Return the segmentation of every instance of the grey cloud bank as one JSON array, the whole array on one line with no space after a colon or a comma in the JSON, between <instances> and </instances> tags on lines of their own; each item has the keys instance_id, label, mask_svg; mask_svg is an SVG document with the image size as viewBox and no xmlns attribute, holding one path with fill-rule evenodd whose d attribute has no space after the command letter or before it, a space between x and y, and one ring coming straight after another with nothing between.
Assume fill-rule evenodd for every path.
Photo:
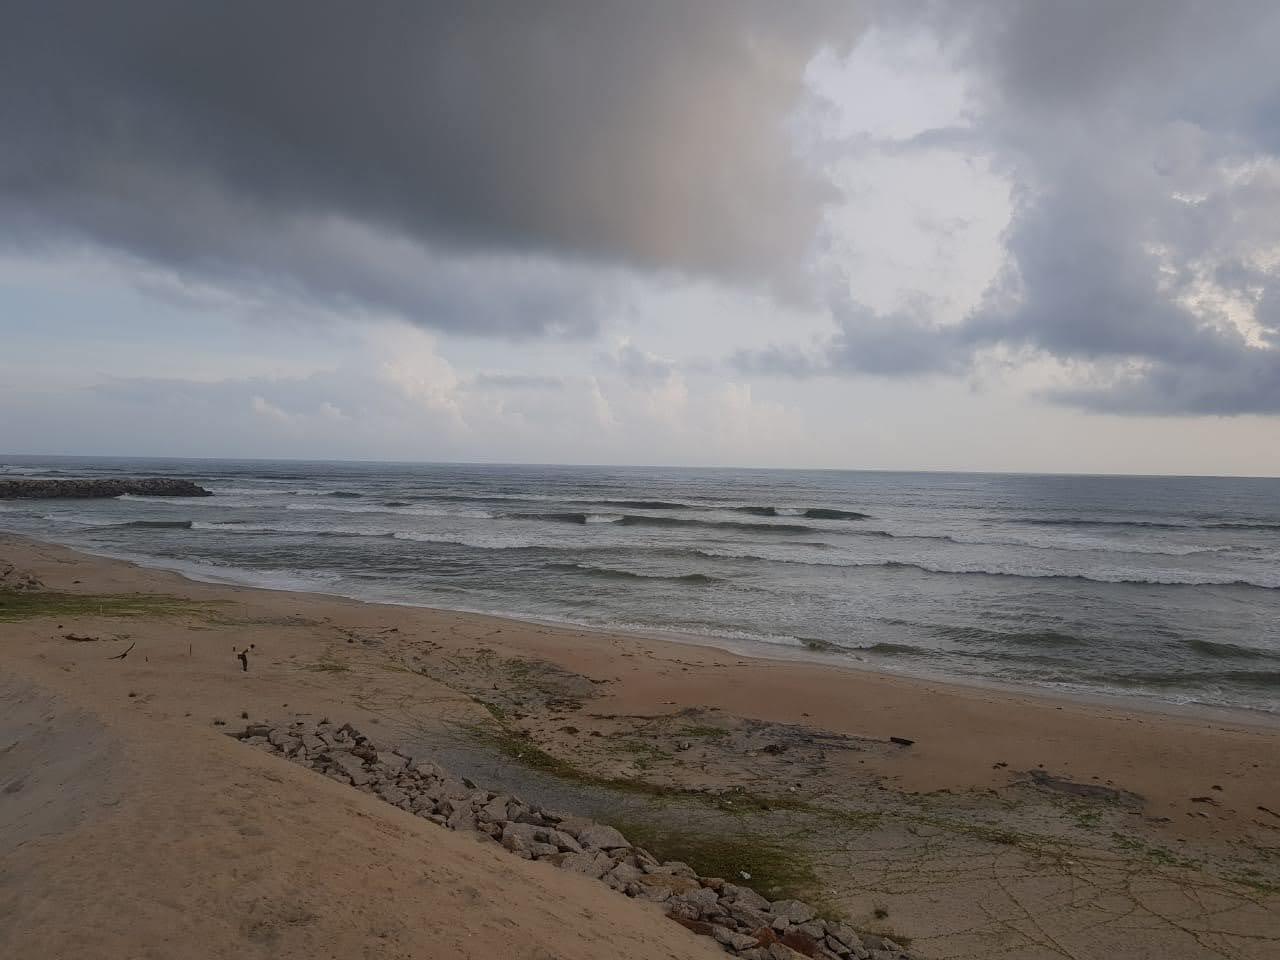
<instances>
[{"instance_id":1,"label":"grey cloud bank","mask_svg":"<svg viewBox=\"0 0 1280 960\"><path fill-rule=\"evenodd\" d=\"M846 46L855 34L850 7L836 2L554 3L342 2L203 3L130 0L109 4L55 0L8 4L0 37L0 230L11 245L94 243L187 274L392 311L422 324L472 333L585 333L594 328L607 278L586 275L582 263L716 276L739 282L773 282L798 271L831 188L796 156L786 126L803 90L804 68L821 46Z\"/></svg>"},{"instance_id":2,"label":"grey cloud bank","mask_svg":"<svg viewBox=\"0 0 1280 960\"><path fill-rule=\"evenodd\" d=\"M88 247L148 276L311 305L331 317L396 317L446 333L514 340L592 338L630 307L637 286L703 282L781 301L803 288L830 323L818 339L751 337L723 344L732 368L754 377L961 377L989 354L1055 367L1034 396L1077 409L1122 414L1280 414L1280 5L1252 0L1025 3L1012 0L943 3L753 2L347 3L21 0L6 5L0 42L0 248L43 257ZM1013 212L999 240L1004 263L958 321L940 318L932 277L922 273L897 306L873 308L846 266L825 247L831 209L845 201L831 169L865 151L899 161L940 153L982 162L1009 185ZM813 142L796 131L815 104L809 71L816 57L854 51L870 29L887 38L930 35L970 103L963 120L893 139L864 132ZM599 368L633 385L677 388L690 363L674 343L652 348L637 329ZM556 393L587 369L474 374L470 389ZM887 91L858 88L849 97L878 98Z\"/></svg>"},{"instance_id":3,"label":"grey cloud bank","mask_svg":"<svg viewBox=\"0 0 1280 960\"><path fill-rule=\"evenodd\" d=\"M1280 413L1280 66L1280 8L1271 3L1095 2L1068 3L890 4L884 20L900 31L932 31L943 37L977 104L971 127L932 130L880 146L889 153L948 149L987 158L1013 183L1014 212L1003 238L1006 262L979 303L959 324L938 324L925 311L876 312L843 289L828 304L837 332L811 349L782 348L738 354L737 367L756 373L907 376L961 372L981 350L998 347L1089 368L1086 382L1042 394L1057 402L1097 411L1162 414Z\"/></svg>"}]
</instances>

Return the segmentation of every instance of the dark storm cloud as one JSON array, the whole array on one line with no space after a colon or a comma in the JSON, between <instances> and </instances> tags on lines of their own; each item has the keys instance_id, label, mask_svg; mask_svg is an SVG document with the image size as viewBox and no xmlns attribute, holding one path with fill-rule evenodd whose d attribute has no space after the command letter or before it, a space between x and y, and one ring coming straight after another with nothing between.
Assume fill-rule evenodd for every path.
<instances>
[{"instance_id":1,"label":"dark storm cloud","mask_svg":"<svg viewBox=\"0 0 1280 960\"><path fill-rule=\"evenodd\" d=\"M967 72L979 109L972 129L931 131L885 147L886 152L944 147L984 155L1013 184L1014 214L1003 238L1007 262L976 310L957 326L935 326L915 315L884 316L849 304L845 293L831 304L837 332L812 355L765 354L740 359L741 364L785 372L915 375L960 369L981 349L995 346L1036 352L1110 373L1050 397L1089 409L1162 414L1280 412L1280 73L1280 7L1271 2L1202 3L1195 1L1036 3L994 1L968 4L892 4L884 20L896 29L933 29ZM1242 306L1256 334L1241 332ZM1204 296L1209 279L1218 284L1217 298Z\"/></svg>"},{"instance_id":2,"label":"dark storm cloud","mask_svg":"<svg viewBox=\"0 0 1280 960\"><path fill-rule=\"evenodd\" d=\"M803 260L829 192L825 182L796 159L787 125L803 89L804 66L822 46L847 44L854 30L849 5L841 2L611 2L487 3L126 0L110 3L43 0L5 4L0 40L0 238L25 247L87 242L202 279L288 290L329 301L389 309L431 325L485 332L583 331L595 323L592 280L561 274L579 264L709 275L737 282L782 282ZM362 231L378 238L378 257L362 252ZM468 260L485 262L486 276L465 276Z\"/></svg>"}]
</instances>

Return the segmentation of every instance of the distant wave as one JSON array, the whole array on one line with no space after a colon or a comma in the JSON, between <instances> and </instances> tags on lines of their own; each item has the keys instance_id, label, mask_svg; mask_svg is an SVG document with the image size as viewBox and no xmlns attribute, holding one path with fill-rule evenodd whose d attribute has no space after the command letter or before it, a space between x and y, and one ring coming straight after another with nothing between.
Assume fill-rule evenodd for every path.
<instances>
[{"instance_id":1,"label":"distant wave","mask_svg":"<svg viewBox=\"0 0 1280 960\"><path fill-rule=\"evenodd\" d=\"M1089 645L1092 641L1084 637L1053 630L998 631L969 626L961 626L933 625L925 628L939 637L957 642L999 643L1040 647L1077 647Z\"/></svg>"},{"instance_id":2,"label":"distant wave","mask_svg":"<svg viewBox=\"0 0 1280 960\"><path fill-rule=\"evenodd\" d=\"M684 502L653 500L606 500L577 501L593 505L612 506L628 509L678 510L695 508L696 505Z\"/></svg>"},{"instance_id":3,"label":"distant wave","mask_svg":"<svg viewBox=\"0 0 1280 960\"><path fill-rule=\"evenodd\" d=\"M1178 546L1169 544L1147 545L1120 541L1087 543L1037 543L1027 539L994 537L990 538L917 533L912 534L860 529L845 532L850 534L886 536L901 540L929 540L946 542L966 546L1006 546L1053 552L1123 554L1180 557L1231 552L1241 548L1230 545L1206 546Z\"/></svg>"},{"instance_id":4,"label":"distant wave","mask_svg":"<svg viewBox=\"0 0 1280 960\"><path fill-rule=\"evenodd\" d=\"M551 563L546 565L548 569L563 570L608 579L633 580L647 580L706 585L721 582L719 578L699 573L664 575L666 574L648 574L613 568L574 563Z\"/></svg>"},{"instance_id":5,"label":"distant wave","mask_svg":"<svg viewBox=\"0 0 1280 960\"><path fill-rule=\"evenodd\" d=\"M887 568L915 569L928 573L946 575L1001 577L1079 581L1109 584L1122 584L1164 586L1214 586L1247 587L1266 589L1280 589L1280 583L1264 583L1240 578L1198 579L1188 579L1177 577L1147 577L1122 574L1107 575L1099 573L1089 574L1072 574L1047 571L1037 572L998 570L979 568L950 568L903 561L885 561L867 564L852 564L856 566L879 566Z\"/></svg>"},{"instance_id":6,"label":"distant wave","mask_svg":"<svg viewBox=\"0 0 1280 960\"><path fill-rule=\"evenodd\" d=\"M1227 642L1211 641L1196 637L1187 639L1184 644L1198 654L1218 659L1255 659L1280 660L1280 651L1266 651Z\"/></svg>"},{"instance_id":7,"label":"distant wave","mask_svg":"<svg viewBox=\"0 0 1280 960\"><path fill-rule=\"evenodd\" d=\"M1103 683L1130 686L1164 688L1199 687L1206 683L1217 684L1224 683L1271 689L1280 683L1280 670L1274 669L1246 670L1228 670L1213 671L1196 670L1187 672L1165 671L1133 671L1101 675L1097 679Z\"/></svg>"},{"instance_id":8,"label":"distant wave","mask_svg":"<svg viewBox=\"0 0 1280 960\"><path fill-rule=\"evenodd\" d=\"M623 526L640 526L726 529L788 534L817 532L817 528L805 525L702 520L687 518L624 514L599 514L576 512L550 512L546 513L520 513L507 515L516 519L582 524L597 523L611 523Z\"/></svg>"},{"instance_id":9,"label":"distant wave","mask_svg":"<svg viewBox=\"0 0 1280 960\"><path fill-rule=\"evenodd\" d=\"M57 473L48 468L11 465L0 464L0 475L19 475L19 476Z\"/></svg>"},{"instance_id":10,"label":"distant wave","mask_svg":"<svg viewBox=\"0 0 1280 960\"><path fill-rule=\"evenodd\" d=\"M852 652L862 652L886 655L911 656L920 656L924 657L935 656L935 652L922 648L909 645L886 642L879 642L868 645L843 648Z\"/></svg>"},{"instance_id":11,"label":"distant wave","mask_svg":"<svg viewBox=\"0 0 1280 960\"><path fill-rule=\"evenodd\" d=\"M104 524L103 528L132 528L155 529L191 529L196 521L190 520L137 520L118 523Z\"/></svg>"},{"instance_id":12,"label":"distant wave","mask_svg":"<svg viewBox=\"0 0 1280 960\"><path fill-rule=\"evenodd\" d=\"M1250 521L1191 522L1182 523L1162 521L1101 519L1095 518L1057 518L1026 517L1012 519L1008 522L1039 526L1098 527L1124 527L1181 531L1202 529L1257 530L1273 530L1280 531L1280 522Z\"/></svg>"},{"instance_id":13,"label":"distant wave","mask_svg":"<svg viewBox=\"0 0 1280 960\"><path fill-rule=\"evenodd\" d=\"M325 537L355 537L390 538L395 531L346 528L334 526L319 528L313 526L282 524L261 524L249 522L233 521L212 522L196 521L189 525L191 529L199 531L209 531L238 534L274 534Z\"/></svg>"},{"instance_id":14,"label":"distant wave","mask_svg":"<svg viewBox=\"0 0 1280 960\"><path fill-rule=\"evenodd\" d=\"M769 506L748 506L731 507L735 511L760 516L804 517L809 519L852 520L870 519L870 515L860 512L828 508L792 508Z\"/></svg>"},{"instance_id":15,"label":"distant wave","mask_svg":"<svg viewBox=\"0 0 1280 960\"><path fill-rule=\"evenodd\" d=\"M494 519L494 514L481 510L452 509L397 501L397 506L392 507L386 504L322 503L303 502L286 504L285 509L290 511L356 514L380 514L390 517L398 515L453 517L475 519Z\"/></svg>"},{"instance_id":16,"label":"distant wave","mask_svg":"<svg viewBox=\"0 0 1280 960\"><path fill-rule=\"evenodd\" d=\"M710 548L699 548L691 552L711 558L730 559L844 568L871 568L915 570L926 573L947 576L973 576L1041 580L1058 580L1113 584L1180 587L1208 586L1239 587L1280 590L1280 577L1274 584L1240 578L1198 579L1187 579L1175 577L1147 577L1118 574L1112 575L1063 573L1052 571L1017 571L980 568L951 568L901 560L867 561L849 561L790 558L764 555L756 551Z\"/></svg>"},{"instance_id":17,"label":"distant wave","mask_svg":"<svg viewBox=\"0 0 1280 960\"><path fill-rule=\"evenodd\" d=\"M344 505L325 503L305 503L290 503L285 505L285 509L290 511L311 512L366 513L389 513L388 508L372 505Z\"/></svg>"},{"instance_id":18,"label":"distant wave","mask_svg":"<svg viewBox=\"0 0 1280 960\"><path fill-rule=\"evenodd\" d=\"M1194 524L1136 520L1116 520L1085 518L1056 518L1024 517L1022 518L1012 518L1007 522L1038 526L1099 527L1126 527L1171 530L1187 530L1194 529L1198 526Z\"/></svg>"}]
</instances>

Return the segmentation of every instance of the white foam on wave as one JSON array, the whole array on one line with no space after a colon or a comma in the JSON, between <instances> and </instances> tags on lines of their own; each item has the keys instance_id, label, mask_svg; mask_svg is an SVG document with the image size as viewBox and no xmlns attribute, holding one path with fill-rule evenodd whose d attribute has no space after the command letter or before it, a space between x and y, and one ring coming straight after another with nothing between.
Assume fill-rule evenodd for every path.
<instances>
[{"instance_id":1,"label":"white foam on wave","mask_svg":"<svg viewBox=\"0 0 1280 960\"><path fill-rule=\"evenodd\" d=\"M495 519L494 515L487 511L476 509L450 509L437 507L413 505L404 507L392 507L384 505L340 503L292 503L286 505L285 509L300 512L327 512L357 514L381 514L391 516L399 515L404 516L451 517L469 519Z\"/></svg>"},{"instance_id":2,"label":"white foam on wave","mask_svg":"<svg viewBox=\"0 0 1280 960\"><path fill-rule=\"evenodd\" d=\"M1270 576L1246 576L1230 572L1212 574L1184 570L1115 568L1109 569L1090 566L1086 570L1071 568L1033 567L1021 562L968 564L902 559L866 559L831 555L799 556L765 548L728 549L704 546L692 551L703 556L719 559L759 560L819 567L853 568L913 569L926 573L946 575L975 575L1029 579L1064 579L1109 584L1168 586L1244 586L1280 590L1280 573Z\"/></svg>"},{"instance_id":3,"label":"white foam on wave","mask_svg":"<svg viewBox=\"0 0 1280 960\"><path fill-rule=\"evenodd\" d=\"M0 464L0 475L7 475L26 476L37 475L51 472L50 468Z\"/></svg>"},{"instance_id":4,"label":"white foam on wave","mask_svg":"<svg viewBox=\"0 0 1280 960\"><path fill-rule=\"evenodd\" d=\"M487 536L480 534L470 536L466 535L404 531L399 531L392 534L393 539L399 540L463 546L481 549L499 550L504 549L518 549L539 546L554 546L551 542L532 538L506 535Z\"/></svg>"},{"instance_id":5,"label":"white foam on wave","mask_svg":"<svg viewBox=\"0 0 1280 960\"><path fill-rule=\"evenodd\" d=\"M107 524L111 520L98 516L79 514L65 513L63 514L43 514L40 519L55 523L72 524L80 526L97 526Z\"/></svg>"}]
</instances>

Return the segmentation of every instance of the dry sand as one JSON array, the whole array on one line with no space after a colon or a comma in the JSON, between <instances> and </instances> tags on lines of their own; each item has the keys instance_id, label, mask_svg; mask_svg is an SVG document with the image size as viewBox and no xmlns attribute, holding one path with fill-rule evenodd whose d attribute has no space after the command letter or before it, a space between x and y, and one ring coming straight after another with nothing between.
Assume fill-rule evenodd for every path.
<instances>
[{"instance_id":1,"label":"dry sand","mask_svg":"<svg viewBox=\"0 0 1280 960\"><path fill-rule=\"evenodd\" d=\"M0 541L0 558L54 590L87 595L159 594L179 601L163 610L121 611L109 601L72 613L0 621L0 955L36 957L493 957L723 957L717 947L595 882L511 857L227 738L213 722L312 713L381 727L389 737L457 737L460 727L489 732L471 747L552 761L597 797L615 780L733 816L740 836L777 839L812 871L812 892L857 925L910 937L926 957L1032 957L1273 958L1280 955L1280 730L1261 716L1173 712L907 679L823 664L749 659L724 650L445 612L191 582L175 575L8 537ZM232 651L250 645L249 672L243 672Z\"/></svg>"}]
</instances>

